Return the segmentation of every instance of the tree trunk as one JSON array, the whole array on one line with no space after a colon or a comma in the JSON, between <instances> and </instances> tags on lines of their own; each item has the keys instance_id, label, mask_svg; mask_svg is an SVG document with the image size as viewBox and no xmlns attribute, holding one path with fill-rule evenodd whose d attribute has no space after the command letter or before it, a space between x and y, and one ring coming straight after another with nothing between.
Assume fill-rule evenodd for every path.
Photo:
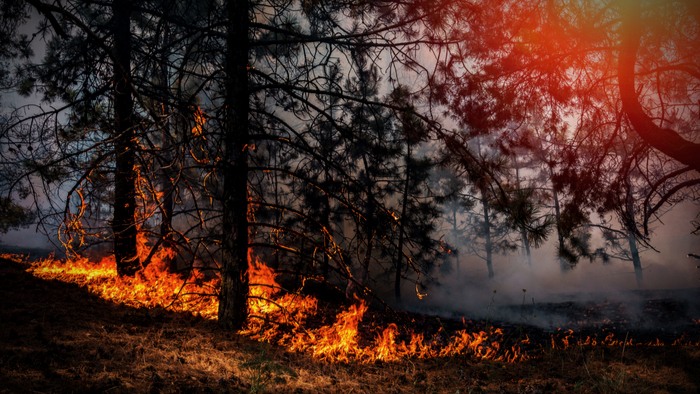
<instances>
[{"instance_id":1,"label":"tree trunk","mask_svg":"<svg viewBox=\"0 0 700 394\"><path fill-rule=\"evenodd\" d=\"M364 240L365 246L364 256L358 267L359 272L355 273L355 279L356 283L352 280L348 280L348 284L346 288L346 297L352 300L357 297L362 295L364 291L363 287L366 287L369 281L369 268L373 249L372 245L374 237L374 227L373 217L375 209L375 201L373 193L373 183L367 169L363 181L367 195L367 202L364 213L364 225L361 217L360 222L360 234L358 237L358 249ZM362 157L364 168L369 169L367 157L364 153Z\"/></svg>"},{"instance_id":2,"label":"tree trunk","mask_svg":"<svg viewBox=\"0 0 700 394\"><path fill-rule=\"evenodd\" d=\"M628 242L638 288L644 288L643 276L640 257L636 242L635 233L634 231L628 228L626 232ZM628 192L626 199L627 210L631 218L634 218L635 214L634 198L631 193L632 187L629 175L625 180ZM633 220L627 224L631 226L636 226Z\"/></svg>"},{"instance_id":3,"label":"tree trunk","mask_svg":"<svg viewBox=\"0 0 700 394\"><path fill-rule=\"evenodd\" d=\"M172 218L174 210L174 197L173 199L174 186L169 165L172 159L169 153L170 146L169 139L169 135L165 135L165 140L162 148L164 152L164 159L167 164L167 168L161 168L160 181L164 198L161 204L162 206L160 230L160 236L163 240L163 246L169 248L174 246L172 226ZM171 259L165 263L170 272L177 272L177 265L175 259ZM162 134L169 134L169 125L166 124ZM164 105L164 112L168 111L167 105Z\"/></svg>"},{"instance_id":4,"label":"tree trunk","mask_svg":"<svg viewBox=\"0 0 700 394\"><path fill-rule=\"evenodd\" d=\"M395 291L395 297L397 302L401 302L401 278L403 254L403 248L405 229L408 193L410 178L409 164L411 152L411 146L409 142L407 145L407 154L405 160L405 171L406 173L403 193L402 208L400 219L399 228L398 251L398 255L396 260Z\"/></svg>"},{"instance_id":5,"label":"tree trunk","mask_svg":"<svg viewBox=\"0 0 700 394\"><path fill-rule=\"evenodd\" d=\"M331 246L331 241L329 238L331 234L330 223L331 208L330 197L325 194L323 212L321 219L321 224L324 228L324 230L329 234L322 233L324 247L322 273L324 280L328 280L329 276L330 260L327 252ZM326 187L329 187L329 183L332 179L328 170L328 166L326 166L324 176L325 174ZM327 189L325 193L330 192Z\"/></svg>"},{"instance_id":6,"label":"tree trunk","mask_svg":"<svg viewBox=\"0 0 700 394\"><path fill-rule=\"evenodd\" d=\"M560 223L561 219L560 209L560 205L558 197L558 193L554 189L552 190L555 204L555 213L556 225L559 247L561 251L565 247L564 242L564 237L562 232ZM562 273L568 272L572 267L560 256L558 256L558 260L560 265L560 269Z\"/></svg>"},{"instance_id":7,"label":"tree trunk","mask_svg":"<svg viewBox=\"0 0 700 394\"><path fill-rule=\"evenodd\" d=\"M482 192L482 198L481 200L483 207L484 218L485 236L486 261L488 270L488 277L493 279L494 273L492 263L492 252L493 246L491 238L490 225L490 215L488 207L488 200L484 192Z\"/></svg>"},{"instance_id":8,"label":"tree trunk","mask_svg":"<svg viewBox=\"0 0 700 394\"><path fill-rule=\"evenodd\" d=\"M140 267L136 250L136 239L137 231L135 223L136 193L136 175L134 170L135 160L135 146L134 142L135 134L132 116L133 110L133 100L130 87L131 45L130 22L131 3L114 1L112 7L113 15L112 26L114 38L114 46L115 60L113 65L114 85L115 151L116 152L114 182L114 216L112 222L112 227L114 234L114 253L117 267L117 271L120 276L133 276Z\"/></svg>"},{"instance_id":9,"label":"tree trunk","mask_svg":"<svg viewBox=\"0 0 700 394\"><path fill-rule=\"evenodd\" d=\"M523 222L520 229L521 233L521 241L522 239L521 253L526 256L527 262L529 267L532 268L532 263L530 247L529 242L527 235L527 230ZM520 190L519 163L516 156L514 159L515 165L516 185L518 190Z\"/></svg>"},{"instance_id":10,"label":"tree trunk","mask_svg":"<svg viewBox=\"0 0 700 394\"><path fill-rule=\"evenodd\" d=\"M531 252L529 242L527 235L527 230L524 226L521 230L522 246L522 251L526 258L527 263L530 268L532 267L532 263Z\"/></svg>"},{"instance_id":11,"label":"tree trunk","mask_svg":"<svg viewBox=\"0 0 700 394\"><path fill-rule=\"evenodd\" d=\"M455 208L453 211L453 241L455 244L455 248L457 244L457 237L458 231L456 214L457 210ZM453 253L456 267L456 271L457 277L458 279L461 275L460 261L457 253Z\"/></svg>"},{"instance_id":12,"label":"tree trunk","mask_svg":"<svg viewBox=\"0 0 700 394\"><path fill-rule=\"evenodd\" d=\"M525 233L525 243L527 260L529 267L532 267L532 262L531 251L529 243L529 239L528 241L527 236Z\"/></svg>"},{"instance_id":13,"label":"tree trunk","mask_svg":"<svg viewBox=\"0 0 700 394\"><path fill-rule=\"evenodd\" d=\"M163 246L172 248L174 244L173 240L172 225L172 217L174 210L174 200L173 196L174 188L171 166L172 166L171 145L171 131L170 107L167 101L167 95L166 91L170 89L167 57L163 56L160 60L160 87L163 91L162 93L163 99L162 104L164 121L162 125L162 131L163 143L161 148L163 159L160 171L160 182L163 195L160 231L160 235L163 240ZM163 48L170 46L171 40L169 25L167 23L163 35ZM177 264L175 259L171 259L165 262L170 272L177 272Z\"/></svg>"},{"instance_id":14,"label":"tree trunk","mask_svg":"<svg viewBox=\"0 0 700 394\"><path fill-rule=\"evenodd\" d=\"M228 25L226 64L226 88L225 151L223 167L224 188L223 193L222 280L218 314L219 324L222 328L236 330L243 328L248 315L247 298L249 285L247 273L248 269L248 223L247 210L248 206L247 185L248 174L247 145L249 141L248 118L248 78L247 74L249 42L248 31L248 9L249 5L247 0L232 0L227 3Z\"/></svg>"},{"instance_id":15,"label":"tree trunk","mask_svg":"<svg viewBox=\"0 0 700 394\"><path fill-rule=\"evenodd\" d=\"M273 175L275 205L280 207L279 194L279 186L278 171L272 171ZM274 258L271 263L271 267L275 270L279 269L280 263L280 255L279 250L275 250L274 254ZM274 226L281 226L281 216L279 208L274 210L275 219ZM274 230L273 235L273 241L275 246L279 246L279 232ZM279 151L274 156L273 168L278 168L278 162L277 162Z\"/></svg>"},{"instance_id":16,"label":"tree trunk","mask_svg":"<svg viewBox=\"0 0 700 394\"><path fill-rule=\"evenodd\" d=\"M375 208L375 203L372 186L372 182L367 174L365 181L365 183L367 190L367 195L368 201L365 213L365 219L364 234L366 246L365 254L360 266L360 274L358 280L361 285L365 287L368 285L369 279L369 271L373 247L374 234L375 232L373 219ZM368 163L365 157L365 165Z\"/></svg>"},{"instance_id":17,"label":"tree trunk","mask_svg":"<svg viewBox=\"0 0 700 394\"><path fill-rule=\"evenodd\" d=\"M627 236L631 253L637 284L639 288L644 288L643 273L640 258L634 234L629 230Z\"/></svg>"}]
</instances>

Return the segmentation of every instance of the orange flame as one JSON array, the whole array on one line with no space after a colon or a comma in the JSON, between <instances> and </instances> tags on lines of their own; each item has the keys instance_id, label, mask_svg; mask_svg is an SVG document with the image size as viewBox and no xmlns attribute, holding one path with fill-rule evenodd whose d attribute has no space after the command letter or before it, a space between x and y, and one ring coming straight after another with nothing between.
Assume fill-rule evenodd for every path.
<instances>
[{"instance_id":1,"label":"orange flame","mask_svg":"<svg viewBox=\"0 0 700 394\"><path fill-rule=\"evenodd\" d=\"M480 358L514 362L529 358L520 348L522 341L506 351L500 351L503 334L497 329L490 333L482 332L471 334L463 330L448 340L448 345L441 347L437 341L426 342L423 335L410 332L405 333L411 340L399 341L400 333L395 323L377 332L374 342L365 347L360 346L359 326L368 307L364 301L358 302L345 311L339 313L332 324L313 329L304 328L303 323L315 314L317 309L317 301L314 297L285 293L276 280L276 273L256 259L251 258L249 272L250 289L249 302L250 317L245 330L240 333L261 341L266 341L288 347L291 351L307 352L317 359L328 362L351 362L371 363L377 361L395 361L405 358L425 358L470 353ZM207 282L202 274L195 273L183 284L181 278L160 268L156 253L153 258L154 262L134 277L117 277L114 257L104 258L97 263L92 263L85 258L78 258L65 261L48 259L33 263L29 271L39 278L54 279L81 284L105 299L140 308L162 307L175 311L184 311L215 320L218 308L218 300L213 296L219 284L219 278ZM207 298L201 294L211 294Z\"/></svg>"},{"instance_id":2,"label":"orange flame","mask_svg":"<svg viewBox=\"0 0 700 394\"><path fill-rule=\"evenodd\" d=\"M196 136L201 136L206 139L202 134L204 124L206 123L206 114L198 106L194 113L195 126L191 129L192 134Z\"/></svg>"},{"instance_id":3,"label":"orange flame","mask_svg":"<svg viewBox=\"0 0 700 394\"><path fill-rule=\"evenodd\" d=\"M250 288L248 301L250 314L246 329L239 332L254 339L284 346L292 351L305 352L324 362L349 362L372 363L378 361L396 361L407 358L445 357L462 354L471 354L477 358L508 362L524 361L530 358L523 348L530 343L530 338L518 339L506 346L505 336L500 328L476 332L460 330L447 339L426 340L423 335L406 330L402 331L393 323L378 331L373 342L360 340L360 326L368 307L364 301L359 301L337 315L333 323L312 329L304 328L305 321L315 315L318 301L314 297L285 292L276 280L276 272L254 258L249 258L249 278ZM195 273L183 284L182 278L161 269L157 263L150 265L134 277L117 277L114 259L110 257L93 264L84 257L65 261L48 259L33 263L29 271L38 277L79 283L108 300L140 308L162 307L175 311L184 311L215 320L218 309L218 301L214 295L219 285L219 278L207 281L201 273ZM551 336L552 349L567 349L574 346L665 346L660 340L637 344L631 339L619 340L611 333L600 340L597 335L574 339L574 330L567 330ZM681 338L671 345L700 345ZM445 338L443 329L436 334Z\"/></svg>"},{"instance_id":4,"label":"orange flame","mask_svg":"<svg viewBox=\"0 0 700 394\"><path fill-rule=\"evenodd\" d=\"M218 310L218 302L213 298L204 298L199 295L205 293L213 293L214 283L202 283L204 279L202 274L194 273L188 282L182 283L182 279L176 275L160 270L157 264L148 267L133 277L118 277L116 270L116 263L113 256L101 259L97 264L91 262L86 258L78 258L66 260L46 259L33 263L28 271L34 275L43 279L54 279L82 285L107 300L139 308L144 307L149 308L160 307L179 312L188 312L208 318L214 318Z\"/></svg>"}]
</instances>

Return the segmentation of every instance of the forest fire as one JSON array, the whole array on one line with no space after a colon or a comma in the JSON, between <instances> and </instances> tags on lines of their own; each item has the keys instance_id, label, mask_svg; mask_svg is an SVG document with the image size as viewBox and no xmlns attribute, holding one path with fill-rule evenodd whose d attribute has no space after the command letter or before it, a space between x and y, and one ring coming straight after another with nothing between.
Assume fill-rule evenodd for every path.
<instances>
[{"instance_id":1,"label":"forest fire","mask_svg":"<svg viewBox=\"0 0 700 394\"><path fill-rule=\"evenodd\" d=\"M0 298L0 382L14 379L18 388L39 377L48 383L25 388L34 392L173 392L191 392L170 375L207 392L519 392L698 391L700 380L700 288L697 281L700 225L697 197L700 193L700 10L693 1L550 2L519 0L368 2L273 1L171 2L12 0L0 8ZM375 376L376 384L338 384L337 370ZM309 368L286 369L295 362L325 370L323 379L311 382ZM48 258L55 245L66 258ZM69 388L79 374L88 384ZM34 263L23 253L45 257Z\"/></svg>"},{"instance_id":2,"label":"forest fire","mask_svg":"<svg viewBox=\"0 0 700 394\"><path fill-rule=\"evenodd\" d=\"M627 335L623 338L616 337L614 333L585 335L561 328L551 335L549 343L540 336L533 341L529 335L508 335L500 328L450 330L453 334L448 337L442 327L435 333L415 332L410 328L392 323L376 326L362 323L369 309L366 302L359 300L336 315L331 324L318 324L319 301L312 296L286 293L276 280L276 272L251 256L249 271L250 288L249 297L249 320L246 328L239 333L252 339L285 347L290 351L308 354L320 361L330 363L352 363L399 362L405 359L421 359L467 355L476 359L509 362L525 361L538 356L544 349L563 350L580 347L619 347L700 346L700 342L682 336L671 343L657 339L638 341ZM79 284L107 300L139 308L161 307L173 311L186 312L209 319L216 319L218 301L215 296L219 278L207 278L202 274L192 274L183 281L182 277L164 270L160 260L169 257L170 252L159 250L152 258L153 263L134 277L117 277L113 258L104 258L94 263L85 258L68 260L46 259L32 263L28 271L37 277ZM21 256L3 255L2 257L23 263Z\"/></svg>"},{"instance_id":3,"label":"forest fire","mask_svg":"<svg viewBox=\"0 0 700 394\"><path fill-rule=\"evenodd\" d=\"M140 273L133 277L119 277L116 273L116 264L113 257L107 257L102 259L97 263L90 262L87 258L80 258L65 260L46 259L33 263L29 271L43 279L54 279L77 284L84 286L104 299L136 307L161 307L175 311L189 312L207 318L213 318L216 314L218 306L214 299L201 296L202 291L213 292L212 284L203 284L203 275L194 274L184 282L179 276L163 271L158 261L159 256L154 256L150 265Z\"/></svg>"},{"instance_id":4,"label":"forest fire","mask_svg":"<svg viewBox=\"0 0 700 394\"><path fill-rule=\"evenodd\" d=\"M363 340L359 327L368 307L364 301L359 301L337 314L334 323L311 329L303 326L316 313L318 300L314 297L294 294L279 295L283 290L275 280L276 272L255 259L251 259L249 271L250 284L249 305L250 316L247 328L240 333L254 339L287 347L290 351L305 352L324 362L349 362L372 363L378 361L396 361L406 358L429 358L471 353L475 358L509 362L526 360L530 358L520 346L529 344L529 339L517 340L507 349L502 349L505 337L499 328L472 333L461 330L447 340L425 339L424 334L408 331L401 334L397 325L392 323L382 329L378 329L374 341ZM66 260L46 259L33 263L28 271L41 279L54 279L81 285L105 299L139 308L162 307L172 311L187 312L209 319L216 319L218 301L214 295L218 282L218 277L208 281L202 274L193 274L184 281L177 275L164 271L159 261L164 253L160 251L153 256L151 264L135 277L117 277L114 258L104 258L95 264L86 258Z\"/></svg>"}]
</instances>

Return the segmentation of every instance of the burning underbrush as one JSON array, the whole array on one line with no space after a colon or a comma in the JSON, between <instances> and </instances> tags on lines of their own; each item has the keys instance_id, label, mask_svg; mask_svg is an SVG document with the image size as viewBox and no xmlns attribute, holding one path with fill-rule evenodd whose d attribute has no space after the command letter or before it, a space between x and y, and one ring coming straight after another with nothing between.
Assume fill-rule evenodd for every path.
<instances>
[{"instance_id":1,"label":"burning underbrush","mask_svg":"<svg viewBox=\"0 0 700 394\"><path fill-rule=\"evenodd\" d=\"M514 362L530 358L523 347L529 343L528 338L509 339L509 347L505 349L506 337L502 330L495 328L470 332L466 327L448 336L442 327L432 334L414 332L405 324L390 323L383 327L378 327L371 323L361 324L369 308L364 301L359 301L340 312L326 324L319 324L318 309L319 300L311 296L284 292L275 279L276 275L270 268L252 258L249 269L250 292L249 297L250 318L246 329L240 333L255 339L286 347L290 350L312 354L314 358L327 362L348 362L373 363L379 361L396 361L406 358L423 358L442 357L461 354L470 354L479 359ZM85 258L66 260L45 259L32 263L28 271L37 277L79 284L107 300L139 308L161 307L178 312L187 312L209 319L215 319L219 303L214 295L219 284L217 278L208 281L203 275L192 274L184 280L179 276L160 269L158 264L152 264L134 277L117 277L113 258L105 258L94 264Z\"/></svg>"},{"instance_id":2,"label":"burning underbrush","mask_svg":"<svg viewBox=\"0 0 700 394\"><path fill-rule=\"evenodd\" d=\"M391 313L365 305L362 319L338 321L338 315L360 308L361 304L328 303L320 296L311 315L289 315L289 320L259 322L259 329L246 337L218 328L214 318L199 317L196 291L205 291L192 276L183 287L183 277L177 282L178 302L171 298L158 304L189 311L177 314L160 307L145 307L155 292L146 286L140 289L141 300L130 302L137 307L106 301L91 288L117 289L114 276L93 271L89 286L86 272L75 274L73 284L57 280L43 281L35 271L30 274L25 258L0 259L0 394L11 393L178 393L292 393L296 394L347 393L450 393L549 394L567 392L616 393L642 392L695 394L700 386L700 347L670 346L675 340L670 333L616 332L587 332L575 329L550 330L507 322L477 322L404 312ZM470 333L489 332L486 344L501 340L500 349L520 338L530 339L520 347L530 358L527 362L508 363L481 357L469 350L446 357L403 355L395 362L370 361L366 352L375 349L378 336L393 335L395 343L411 345L411 333L423 335L423 344L436 351L450 346L460 329ZM349 362L318 362L321 357L312 353L339 338L333 325L352 326L357 322L357 334L351 347L333 354L347 354ZM309 345L295 352L290 349L293 338L305 329L319 341L315 348ZM692 321L688 338L700 339L700 325ZM286 293L278 288L271 298L281 305ZM640 343L656 342L656 333L664 346L630 346ZM287 346L271 346L259 340L264 338L276 344L287 338ZM65 275L69 267L45 275ZM306 296L288 294L295 303ZM215 285L203 277L201 285ZM491 325L500 327L501 337Z\"/></svg>"},{"instance_id":3,"label":"burning underbrush","mask_svg":"<svg viewBox=\"0 0 700 394\"><path fill-rule=\"evenodd\" d=\"M252 257L248 271L250 284L249 303L250 317L246 328L239 333L250 338L284 347L290 351L311 354L315 359L330 363L359 363L363 364L466 355L472 359L508 362L524 361L541 354L548 349L564 350L576 346L594 347L599 346L616 347L680 345L700 346L700 339L696 336L676 335L674 339L645 338L639 339L613 332L591 332L560 329L553 333L505 323L498 327L482 322L446 320L422 315L405 313L389 313L370 310L365 302L360 300L345 307L327 303L308 295L285 292L276 281L276 272ZM219 286L219 278L212 279L193 271L186 278L166 271L159 263L151 264L134 277L117 277L113 258L104 258L96 263L84 258L67 260L45 259L32 263L28 270L36 277L80 284L104 299L138 308L151 308L158 307L177 312L186 312L212 320L216 319L218 301L215 295Z\"/></svg>"}]
</instances>

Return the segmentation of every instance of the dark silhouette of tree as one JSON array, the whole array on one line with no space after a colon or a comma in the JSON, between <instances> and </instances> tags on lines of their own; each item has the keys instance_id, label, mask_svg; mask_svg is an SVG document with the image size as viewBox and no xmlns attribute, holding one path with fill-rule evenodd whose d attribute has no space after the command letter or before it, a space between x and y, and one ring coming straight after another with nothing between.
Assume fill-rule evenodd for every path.
<instances>
[{"instance_id":1,"label":"dark silhouette of tree","mask_svg":"<svg viewBox=\"0 0 700 394\"><path fill-rule=\"evenodd\" d=\"M406 274L410 271L419 278L423 275L429 275L434 267L441 266L445 250L449 250L450 246L435 240L437 221L440 214L437 204L445 198L440 191L431 189L430 178L436 165L435 161L416 152L429 137L425 124L416 114L412 96L406 86L400 86L389 94L388 100L396 107L409 109L395 114L397 122L397 142L402 151L403 167L399 169L398 178L404 177L395 186L400 199L397 211L399 215L397 231L398 235L396 257L394 264L395 275L394 280L394 294L397 301L401 301L401 285L403 280L409 278Z\"/></svg>"},{"instance_id":2,"label":"dark silhouette of tree","mask_svg":"<svg viewBox=\"0 0 700 394\"><path fill-rule=\"evenodd\" d=\"M509 199L499 208L505 212L508 225L519 233L521 240L521 249L524 250L524 255L529 266L532 266L531 251L531 247L538 248L544 244L550 233L551 228L554 223L552 217L542 212L540 208L540 202L535 192L536 188L526 187L518 187L509 193Z\"/></svg>"},{"instance_id":3,"label":"dark silhouette of tree","mask_svg":"<svg viewBox=\"0 0 700 394\"><path fill-rule=\"evenodd\" d=\"M192 41L182 37L183 14L196 15L200 7L179 8L159 2L69 3L60 6L36 1L22 2L37 10L45 19L38 24L37 40L45 34L47 46L45 58L37 63L27 61L19 66L16 74L19 93L40 95L44 103L61 102L60 106L44 106L30 115L25 109L15 109L10 140L21 141L33 148L23 154L22 169L14 178L16 187L30 187L36 176L44 182L44 191L34 190L35 202L49 195L48 209L42 210L41 226L62 226L65 242L76 245L86 245L112 238L119 274L131 275L146 264L163 241L157 241L144 261L137 259L136 234L153 235L147 217L141 217L147 203L152 203L161 214L161 232L171 248L174 241L172 201L180 192L173 183L174 179L186 180L188 170L183 167L183 130L191 129L192 110L186 86L187 74L179 80L180 88L169 90L167 68L173 68L173 59L181 59L179 70L181 78L190 63L186 56L176 57L175 53L191 49ZM157 17L161 24L145 21L173 8L172 21L180 29L163 38L158 33L165 22ZM113 205L110 231L105 231L107 218L101 205ZM180 41L176 51L171 44L175 37ZM161 192L155 178L160 170ZM146 194L151 195L150 202L145 201Z\"/></svg>"},{"instance_id":4,"label":"dark silhouette of tree","mask_svg":"<svg viewBox=\"0 0 700 394\"><path fill-rule=\"evenodd\" d=\"M136 175L134 171L135 161L135 128L132 93L130 88L132 55L131 24L132 5L130 1L112 3L112 26L114 58L112 62L113 74L114 126L115 152L116 150L114 181L114 212L112 220L112 224L114 235L114 253L117 264L117 270L120 275L133 276L139 268L136 252L136 238L137 232L135 220L136 198Z\"/></svg>"},{"instance_id":5,"label":"dark silhouette of tree","mask_svg":"<svg viewBox=\"0 0 700 394\"><path fill-rule=\"evenodd\" d=\"M94 115L101 111L95 104L97 99L108 97L112 107L113 124L101 130L106 134L96 137L113 145L114 171L114 214L112 220L115 258L119 275L133 275L139 267L136 256L135 189L135 116L133 107L131 63L132 59L131 2L103 7L103 11L112 15L112 24L106 24L99 18L83 19L86 15L75 14L64 7L32 0L27 2L46 19L38 25L39 32L52 31L55 36L48 41L46 57L41 65L29 63L18 71L19 92L26 95L33 94L35 86L45 102L62 101L68 105L57 109L46 110L37 115L23 116L17 115L12 137L27 144L28 150L24 155L25 181L28 176L37 175L47 184L62 182L84 163L84 154L90 152L90 143L80 126L95 125ZM82 174L78 173L77 183L69 189L66 201L66 213L68 213L71 198L81 194L78 185L87 179L90 172L103 160L105 155L93 155L94 160ZM72 114L67 127L60 127L50 134L47 129L55 125L43 123L52 118L56 121L66 108ZM77 230L79 220L73 220L71 225L76 227L69 230ZM72 146L64 148L64 143ZM53 136L47 139L45 134Z\"/></svg>"},{"instance_id":6,"label":"dark silhouette of tree","mask_svg":"<svg viewBox=\"0 0 700 394\"><path fill-rule=\"evenodd\" d=\"M437 229L439 233L445 233L448 242L454 246L447 251L451 258L445 262L450 264L445 267L448 272L455 268L458 279L461 275L460 256L460 249L462 241L462 234L468 232L467 214L473 209L476 202L465 191L467 184L465 180L459 178L450 168L436 167L431 177L431 189L435 190L439 196L437 199L443 212L442 221L448 226Z\"/></svg>"},{"instance_id":7,"label":"dark silhouette of tree","mask_svg":"<svg viewBox=\"0 0 700 394\"><path fill-rule=\"evenodd\" d=\"M389 110L400 113L412 109L378 99L373 68L381 53L391 60L386 84L397 85L397 69L413 70L427 78L428 71L413 59L419 45L443 45L433 39L439 32L435 27L446 28L449 11L462 12L450 2L413 3L374 2L358 5L351 2L305 2L299 7L264 7L256 3L240 4L235 10L247 10L255 21L249 24L248 44L242 35L235 36L239 47L249 47L247 63L249 116L249 148L242 153L257 162L257 153L251 146L266 140L288 146L297 154L286 169L254 166L248 168L249 177L265 171L276 172L290 177L294 181L284 186L292 195L288 205L274 208L298 219L281 226L261 221L247 222L257 238L276 239L283 234L286 245L268 245L280 253L301 255L299 260L320 264L346 279L349 285L367 293L371 267L397 255L390 224L395 221L388 209L388 199L394 191L383 184L385 176L394 181L396 163L392 163L392 151L401 152L379 137L392 131ZM339 155L330 149L317 150L328 136L342 144ZM337 83L328 71L335 63L334 59L345 59L340 62L343 76ZM428 115L416 114L432 132L440 128ZM234 245L239 257L248 245L241 237ZM239 220L235 232L243 233L243 208L236 213ZM265 192L254 187L248 178L250 196L263 196ZM299 129L294 122L306 123L313 122L322 127ZM307 204L325 200L334 204L332 211L326 203L310 209ZM251 207L269 207L270 201L257 201L253 197ZM296 194L295 190L308 191L310 184L320 192ZM233 166L235 174L245 173L240 166ZM329 231L331 227L344 227L343 232ZM424 23L426 30L417 30L418 23ZM428 91L415 90L423 98ZM332 224L333 217L342 223ZM265 244L255 241L256 247Z\"/></svg>"},{"instance_id":8,"label":"dark silhouette of tree","mask_svg":"<svg viewBox=\"0 0 700 394\"><path fill-rule=\"evenodd\" d=\"M700 146L691 135L682 132L674 122L694 121L685 117L692 114L693 107L697 110L698 103L694 100L697 93L692 87L700 77L698 70L698 37L689 37L684 33L700 25L700 5L692 0L676 2L664 2L643 4L633 1L621 1L618 6L620 21L619 56L617 66L619 92L623 110L632 127L641 138L655 148L700 173ZM641 98L636 85L652 88L659 97L655 100L647 94ZM687 92L676 95L675 83L690 88ZM687 112L688 115L664 108L672 104ZM650 100L652 104L643 107L640 100ZM668 53L662 49L667 45L674 50ZM700 179L686 185L691 186L699 184ZM652 117L660 117L661 121L655 121Z\"/></svg>"},{"instance_id":9,"label":"dark silhouette of tree","mask_svg":"<svg viewBox=\"0 0 700 394\"><path fill-rule=\"evenodd\" d=\"M250 246L267 247L285 255L303 256L296 261L320 263L366 293L371 264L392 268L398 274L408 267L424 274L430 267L422 266L437 249L437 242L424 243L436 211L429 203L417 203L410 190L401 201L398 185L420 185L428 165L403 154L398 130L410 131L408 125L421 122L426 134L442 132L431 113L419 113L411 103L380 99L379 80L387 84L380 89L391 93L407 72L419 80L408 93L417 101L429 99L427 84L431 71L415 60L419 49L443 47L440 37L465 10L449 1L373 2L224 2L69 2L58 4L27 0L23 5L39 11L43 18L37 29L48 34L47 61L23 64L19 86L26 95L38 91L46 103L62 103L60 108L29 117L18 114L18 123L27 127L28 145L43 148L27 157L22 185L33 185L32 174L41 176L45 191L54 190L55 201L42 221L65 227L65 243L82 244L86 222L83 191L90 191L89 198L114 205L111 223L115 254L121 274L130 274L147 263L158 245L176 246L182 258L206 259L219 266L221 277L219 323L225 328L240 328L246 319L247 274ZM157 240L144 262L135 260L137 232ZM159 232L153 219L139 216L152 201L160 215ZM406 211L397 232L393 213ZM326 197L319 210L305 208ZM292 274L316 275L316 270L297 271ZM455 30L449 40L459 41L461 33ZM329 228L347 227L333 236ZM337 152L329 146L336 140L341 146ZM391 207L400 200L406 210ZM352 274L351 266L361 267L358 275ZM310 184L321 193L308 194ZM335 75L323 71L336 66ZM387 77L377 77L381 66ZM271 185L278 187L270 200ZM407 168L400 173L400 158ZM295 222L281 217L297 216ZM24 137L14 133L14 142ZM410 226L408 217L419 222ZM31 120L53 121L33 124Z\"/></svg>"},{"instance_id":10,"label":"dark silhouette of tree","mask_svg":"<svg viewBox=\"0 0 700 394\"><path fill-rule=\"evenodd\" d=\"M479 1L470 3L477 11L462 26L481 38L462 43L454 52L462 54L461 58L442 65L446 71L434 80L435 97L448 106L461 125L483 134L498 132L511 122L526 123L533 119L542 119L546 131L555 132L563 123L570 123L578 141L593 140L600 161L611 149L619 135L636 134L654 150L640 150L637 155L662 152L677 163L660 174L656 169L645 176L660 189L648 189L641 229L646 229L645 222L665 204L697 194L698 178L697 108L698 50L698 4L693 1L623 1L594 3L582 1L551 2L502 0L493 2ZM607 196L595 191L583 192L583 184L593 188L604 175L594 167L585 170L576 160L567 160L570 171L556 171L559 185L574 179L573 174L580 178L587 177L590 182L582 182L578 194L590 199L576 201L578 205L602 204ZM570 153L583 153L574 145L570 145ZM627 206L621 205L614 208L623 211Z\"/></svg>"},{"instance_id":11,"label":"dark silhouette of tree","mask_svg":"<svg viewBox=\"0 0 700 394\"><path fill-rule=\"evenodd\" d=\"M33 222L34 216L32 212L21 206L13 203L9 198L3 197L0 201L0 235L5 234L12 229L17 229L22 227L26 228Z\"/></svg>"},{"instance_id":12,"label":"dark silhouette of tree","mask_svg":"<svg viewBox=\"0 0 700 394\"><path fill-rule=\"evenodd\" d=\"M489 278L493 278L495 274L493 267L493 253L505 253L517 249L516 245L509 240L510 229L503 209L511 204L508 195L508 187L503 182L504 175L508 172L508 160L489 144L485 144L489 139L481 136L473 137L468 133L463 133L459 145L453 145L446 157L447 162L454 166L458 170L457 174L466 179L471 186L470 198L475 201L473 210L470 214L468 232L464 234L468 253L475 255L484 260L486 264Z\"/></svg>"},{"instance_id":13,"label":"dark silhouette of tree","mask_svg":"<svg viewBox=\"0 0 700 394\"><path fill-rule=\"evenodd\" d=\"M643 271L641 266L640 249L635 237L634 232L624 229L617 229L604 224L594 226L601 229L605 243L605 250L600 254L604 262L608 262L612 259L624 261L632 262L634 270L637 285L640 289L644 287Z\"/></svg>"},{"instance_id":14,"label":"dark silhouette of tree","mask_svg":"<svg viewBox=\"0 0 700 394\"><path fill-rule=\"evenodd\" d=\"M504 175L504 181L509 182L503 186L507 190L500 202L500 210L505 214L508 225L520 235L521 254L529 266L532 267L531 247L538 248L547 240L554 222L551 215L545 211L545 194L537 174L538 161L532 151L533 145L529 131L526 127L524 133L521 127L509 128L502 132L498 142L498 148L509 160L510 171Z\"/></svg>"}]
</instances>

